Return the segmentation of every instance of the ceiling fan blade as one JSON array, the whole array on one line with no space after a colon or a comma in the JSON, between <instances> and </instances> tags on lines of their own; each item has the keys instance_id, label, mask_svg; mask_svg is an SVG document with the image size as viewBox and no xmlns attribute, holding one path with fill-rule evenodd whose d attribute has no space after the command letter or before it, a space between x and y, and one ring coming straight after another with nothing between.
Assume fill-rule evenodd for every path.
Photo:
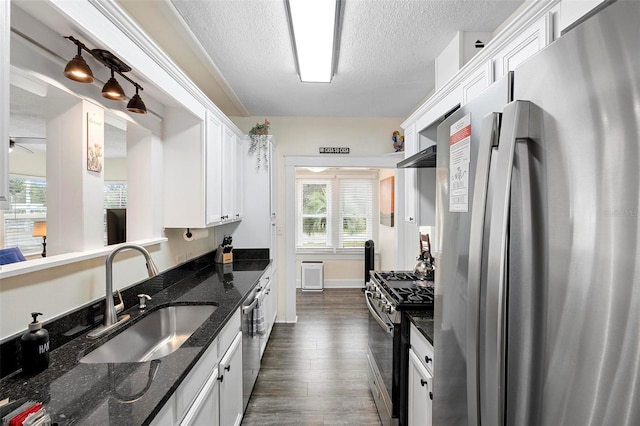
<instances>
[{"instance_id":1,"label":"ceiling fan blade","mask_svg":"<svg viewBox=\"0 0 640 426\"><path fill-rule=\"evenodd\" d=\"M16 143L21 144L46 144L46 138L40 137L10 137L10 140L12 140Z\"/></svg>"},{"instance_id":2,"label":"ceiling fan blade","mask_svg":"<svg viewBox=\"0 0 640 426\"><path fill-rule=\"evenodd\" d=\"M17 138L10 138L9 143L9 152L12 152L13 149L18 148L19 148L28 152L31 154L32 154L35 152L28 148L27 148L21 144L17 143L16 143L15 139Z\"/></svg>"}]
</instances>

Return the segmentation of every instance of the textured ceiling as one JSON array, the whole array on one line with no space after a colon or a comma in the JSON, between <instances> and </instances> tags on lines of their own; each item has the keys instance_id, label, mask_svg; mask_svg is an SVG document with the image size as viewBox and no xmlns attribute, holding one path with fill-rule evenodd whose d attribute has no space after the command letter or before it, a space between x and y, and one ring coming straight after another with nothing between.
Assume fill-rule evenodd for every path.
<instances>
[{"instance_id":1,"label":"textured ceiling","mask_svg":"<svg viewBox=\"0 0 640 426\"><path fill-rule=\"evenodd\" d=\"M207 53L239 100L251 116L336 116L405 117L434 89L434 60L452 39L457 31L492 32L522 4L522 0L463 0L345 0L339 56L335 75L331 84L300 82L296 72L283 0L170 0L175 8Z\"/></svg>"}]
</instances>

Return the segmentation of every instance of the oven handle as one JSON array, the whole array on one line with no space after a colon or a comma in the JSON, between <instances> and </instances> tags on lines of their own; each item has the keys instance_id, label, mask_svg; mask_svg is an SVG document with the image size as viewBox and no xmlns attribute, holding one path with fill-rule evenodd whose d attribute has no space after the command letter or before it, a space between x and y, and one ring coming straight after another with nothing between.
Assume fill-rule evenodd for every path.
<instances>
[{"instance_id":1,"label":"oven handle","mask_svg":"<svg viewBox=\"0 0 640 426\"><path fill-rule=\"evenodd\" d=\"M371 314L376 321L382 328L387 334L392 334L394 329L393 325L389 324L383 320L373 306L370 300L373 295L369 290L365 290L365 300L368 308Z\"/></svg>"}]
</instances>

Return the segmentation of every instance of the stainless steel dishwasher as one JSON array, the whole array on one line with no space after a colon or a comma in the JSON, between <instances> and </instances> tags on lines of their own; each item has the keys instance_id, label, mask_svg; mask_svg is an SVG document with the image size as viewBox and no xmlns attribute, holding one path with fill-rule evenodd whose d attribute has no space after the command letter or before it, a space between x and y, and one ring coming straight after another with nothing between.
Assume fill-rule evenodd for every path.
<instances>
[{"instance_id":1,"label":"stainless steel dishwasher","mask_svg":"<svg viewBox=\"0 0 640 426\"><path fill-rule=\"evenodd\" d=\"M253 320L253 312L258 302L262 288L260 283L251 292L243 304L242 309L242 319L241 323L242 331L242 352L243 374L243 409L245 411L249 400L260 369L260 336L254 331Z\"/></svg>"}]
</instances>

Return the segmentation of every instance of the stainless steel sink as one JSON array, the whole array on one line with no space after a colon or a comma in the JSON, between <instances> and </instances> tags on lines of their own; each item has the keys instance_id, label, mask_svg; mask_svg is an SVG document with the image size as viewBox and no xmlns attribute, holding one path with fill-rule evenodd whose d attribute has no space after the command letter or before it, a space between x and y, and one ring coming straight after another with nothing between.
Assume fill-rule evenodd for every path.
<instances>
[{"instance_id":1,"label":"stainless steel sink","mask_svg":"<svg viewBox=\"0 0 640 426\"><path fill-rule=\"evenodd\" d=\"M80 363L105 363L144 362L161 358L172 353L178 349L205 320L218 308L213 305L181 305L179 306L169 306L150 313L136 323L132 325L113 338L80 359Z\"/></svg>"}]
</instances>

